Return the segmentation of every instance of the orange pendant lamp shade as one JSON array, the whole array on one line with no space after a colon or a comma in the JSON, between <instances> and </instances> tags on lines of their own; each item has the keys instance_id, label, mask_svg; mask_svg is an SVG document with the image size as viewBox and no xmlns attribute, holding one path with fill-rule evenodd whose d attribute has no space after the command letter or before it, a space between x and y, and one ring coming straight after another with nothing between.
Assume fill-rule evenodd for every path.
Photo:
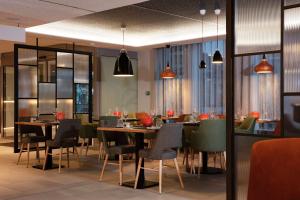
<instances>
[{"instance_id":1,"label":"orange pendant lamp shade","mask_svg":"<svg viewBox=\"0 0 300 200\"><path fill-rule=\"evenodd\" d=\"M171 67L170 67L169 63L168 63L165 70L160 74L160 77L164 79L171 79L176 77L176 73L172 71Z\"/></svg>"},{"instance_id":2,"label":"orange pendant lamp shade","mask_svg":"<svg viewBox=\"0 0 300 200\"><path fill-rule=\"evenodd\" d=\"M273 71L273 66L270 64L268 62L266 58L265 54L264 54L262 59L260 63L259 64L255 66L255 72L261 74L265 74L272 73Z\"/></svg>"},{"instance_id":3,"label":"orange pendant lamp shade","mask_svg":"<svg viewBox=\"0 0 300 200\"><path fill-rule=\"evenodd\" d=\"M164 79L172 79L176 77L176 73L172 71L171 66L170 67L169 63L168 61L165 69L160 75L161 78ZM166 45L166 50L168 53L170 57L171 55L171 45Z\"/></svg>"}]
</instances>

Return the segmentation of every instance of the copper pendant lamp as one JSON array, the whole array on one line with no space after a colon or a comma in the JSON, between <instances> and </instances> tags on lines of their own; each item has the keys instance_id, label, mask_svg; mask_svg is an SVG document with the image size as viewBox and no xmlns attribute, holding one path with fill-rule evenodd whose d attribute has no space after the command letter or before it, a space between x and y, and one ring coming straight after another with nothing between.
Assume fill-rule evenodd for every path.
<instances>
[{"instance_id":1,"label":"copper pendant lamp","mask_svg":"<svg viewBox=\"0 0 300 200\"><path fill-rule=\"evenodd\" d=\"M256 65L254 70L255 70L256 73L260 74L264 74L273 73L273 67L267 60L265 54L263 54L263 57L261 61L258 65Z\"/></svg>"},{"instance_id":2,"label":"copper pendant lamp","mask_svg":"<svg viewBox=\"0 0 300 200\"><path fill-rule=\"evenodd\" d=\"M172 79L176 77L176 73L172 71L172 69L169 63L170 62L168 62L165 69L160 75L161 78L164 79ZM170 45L166 45L166 48L169 49L169 54L170 52Z\"/></svg>"}]
</instances>

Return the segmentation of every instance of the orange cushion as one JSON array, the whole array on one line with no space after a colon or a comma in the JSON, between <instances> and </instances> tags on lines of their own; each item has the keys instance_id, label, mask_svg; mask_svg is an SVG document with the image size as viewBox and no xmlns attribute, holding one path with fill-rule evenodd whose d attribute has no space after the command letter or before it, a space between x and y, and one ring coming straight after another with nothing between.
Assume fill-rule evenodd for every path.
<instances>
[{"instance_id":1,"label":"orange cushion","mask_svg":"<svg viewBox=\"0 0 300 200\"><path fill-rule=\"evenodd\" d=\"M300 200L300 138L290 138L288 139L276 139L257 142L253 145L251 157L250 176L248 190L248 200Z\"/></svg>"}]
</instances>

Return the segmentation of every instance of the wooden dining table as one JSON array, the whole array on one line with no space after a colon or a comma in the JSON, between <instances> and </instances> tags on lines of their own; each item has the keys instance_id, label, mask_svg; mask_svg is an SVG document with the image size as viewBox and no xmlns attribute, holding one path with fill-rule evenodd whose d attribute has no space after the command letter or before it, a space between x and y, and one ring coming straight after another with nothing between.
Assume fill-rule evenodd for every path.
<instances>
[{"instance_id":1,"label":"wooden dining table","mask_svg":"<svg viewBox=\"0 0 300 200\"><path fill-rule=\"evenodd\" d=\"M143 149L144 149L144 135L147 134L157 134L157 130L142 128L120 128L102 127L98 127L97 130L100 131L115 132L126 133L124 134L130 133L134 133L135 137L135 173L137 173L138 164L139 158L139 151ZM141 168L137 186L138 189L142 189L158 185L158 182L156 182L150 181L145 179L144 168L143 170L144 164L144 158L142 161L142 168ZM124 182L121 186L132 187L133 189L135 181L133 179L132 181Z\"/></svg>"},{"instance_id":2,"label":"wooden dining table","mask_svg":"<svg viewBox=\"0 0 300 200\"><path fill-rule=\"evenodd\" d=\"M52 138L52 127L55 126L59 125L59 122L55 121L35 121L31 122L15 122L15 124L19 126L21 125L34 126L45 127L45 134L46 140L51 140ZM58 165L53 163L52 153L52 149L50 147L49 151L49 155L47 156L47 160L45 168L45 170L54 169L58 168ZM43 165L41 164L37 164L39 165L34 165L33 168L42 169L43 169Z\"/></svg>"}]
</instances>

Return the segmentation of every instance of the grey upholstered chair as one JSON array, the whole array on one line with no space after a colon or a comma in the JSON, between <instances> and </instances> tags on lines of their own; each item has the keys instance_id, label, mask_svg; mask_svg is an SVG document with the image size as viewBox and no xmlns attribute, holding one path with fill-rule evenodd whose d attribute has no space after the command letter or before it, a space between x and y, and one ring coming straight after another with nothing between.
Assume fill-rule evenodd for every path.
<instances>
[{"instance_id":1,"label":"grey upholstered chair","mask_svg":"<svg viewBox=\"0 0 300 200\"><path fill-rule=\"evenodd\" d=\"M159 160L159 193L163 192L162 191L162 173L163 161L166 160L174 160L174 162L179 180L180 182L181 188L184 188L183 182L181 177L179 168L177 160L177 148L181 147L182 137L182 133L183 125L178 123L174 123L172 124L164 124L157 134L157 138L153 146L153 148L140 150L139 154L140 158L139 160L137 173L135 183L135 189L136 189L141 167L142 162L143 158L154 160ZM148 170L155 171L155 169L143 168L144 170Z\"/></svg>"},{"instance_id":2,"label":"grey upholstered chair","mask_svg":"<svg viewBox=\"0 0 300 200\"><path fill-rule=\"evenodd\" d=\"M27 148L27 169L29 165L30 155L30 148L31 144L35 144L36 146L36 156L39 162L40 162L39 149L39 143L42 142L46 142L46 138L43 133L42 127L38 126L24 125L19 125L19 127L21 139L20 143L21 143L19 156L18 157L17 165L19 164L21 157L25 147ZM30 117L23 117L19 119L19 121L28 122L30 121Z\"/></svg>"},{"instance_id":3,"label":"grey upholstered chair","mask_svg":"<svg viewBox=\"0 0 300 200\"><path fill-rule=\"evenodd\" d=\"M79 155L76 147L78 143L79 131L81 127L81 125L80 120L76 119L66 119L61 121L56 135L55 136L54 140L47 140L46 143L47 147L46 150L46 157L44 163L43 170L45 170L46 163L48 154L49 154L49 148L58 148L60 149L59 158L59 173L61 172L61 168L62 154L63 148L67 148L67 156L68 168L69 166L69 148L72 147L74 148L74 152L78 155L77 156L79 162Z\"/></svg>"},{"instance_id":4,"label":"grey upholstered chair","mask_svg":"<svg viewBox=\"0 0 300 200\"><path fill-rule=\"evenodd\" d=\"M123 181L123 155L126 154L133 154L135 151L135 147L134 145L130 145L128 141L128 137L126 133L107 131L100 131L99 136L100 140L103 144L105 155L104 163L102 169L100 169L99 174L100 172L99 180L102 181L103 176L105 168L107 164L116 165L120 166L119 167L119 184L122 185ZM99 122L99 126L102 127L116 127L117 123L117 118L112 116L101 116ZM109 163L108 160L109 156L115 156L118 155L119 157L119 162L118 164L114 163ZM110 144L113 140L114 144L112 147Z\"/></svg>"}]
</instances>

